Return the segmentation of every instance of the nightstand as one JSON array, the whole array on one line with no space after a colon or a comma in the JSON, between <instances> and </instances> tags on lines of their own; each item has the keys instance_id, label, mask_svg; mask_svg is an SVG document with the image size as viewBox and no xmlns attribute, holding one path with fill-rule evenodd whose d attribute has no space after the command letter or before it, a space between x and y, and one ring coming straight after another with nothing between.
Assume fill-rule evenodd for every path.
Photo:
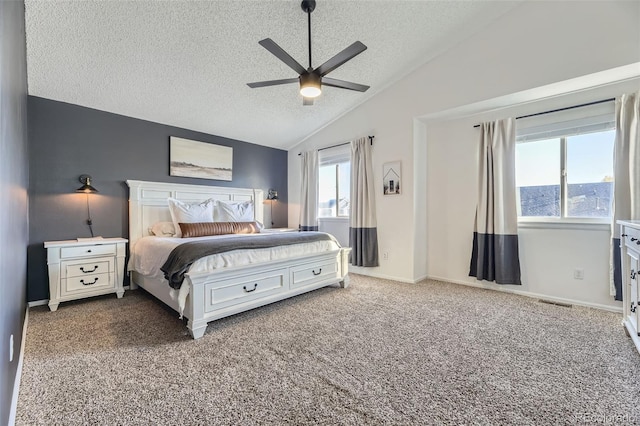
<instances>
[{"instance_id":1,"label":"nightstand","mask_svg":"<svg viewBox=\"0 0 640 426\"><path fill-rule=\"evenodd\" d=\"M127 239L119 238L105 238L103 239L79 242L75 240L45 242L44 246L47 250L47 261L48 267L50 296L48 305L51 311L56 311L60 302L111 293L115 293L119 299L124 295L123 285L125 256Z\"/></svg>"}]
</instances>

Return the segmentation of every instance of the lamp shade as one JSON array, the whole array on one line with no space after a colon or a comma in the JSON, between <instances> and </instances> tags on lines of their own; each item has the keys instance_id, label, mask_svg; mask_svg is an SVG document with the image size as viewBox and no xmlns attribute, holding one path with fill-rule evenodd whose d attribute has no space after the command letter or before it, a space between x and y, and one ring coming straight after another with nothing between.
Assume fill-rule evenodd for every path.
<instances>
[{"instance_id":1,"label":"lamp shade","mask_svg":"<svg viewBox=\"0 0 640 426\"><path fill-rule=\"evenodd\" d=\"M79 177L79 181L84 184L79 188L75 191L77 192L84 193L96 193L99 191L91 185L91 179L92 179L90 175L82 175Z\"/></svg>"},{"instance_id":2,"label":"lamp shade","mask_svg":"<svg viewBox=\"0 0 640 426\"><path fill-rule=\"evenodd\" d=\"M278 195L277 191L273 189L269 189L267 196L267 200L276 200L278 199Z\"/></svg>"}]
</instances>

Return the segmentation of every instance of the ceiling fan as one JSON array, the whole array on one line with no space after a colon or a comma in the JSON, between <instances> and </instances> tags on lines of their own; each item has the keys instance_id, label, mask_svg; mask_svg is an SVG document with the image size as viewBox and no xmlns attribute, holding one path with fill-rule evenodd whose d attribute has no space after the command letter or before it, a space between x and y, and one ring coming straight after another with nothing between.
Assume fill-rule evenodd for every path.
<instances>
[{"instance_id":1,"label":"ceiling fan","mask_svg":"<svg viewBox=\"0 0 640 426\"><path fill-rule=\"evenodd\" d=\"M309 67L306 69L270 38L263 39L258 43L299 74L299 78L292 78L248 83L249 87L254 88L286 84L299 82L300 88L300 93L303 97L303 105L313 105L313 99L321 94L321 85L364 92L370 87L361 84L325 77L329 73L353 58L368 48L358 40L315 69L312 66L311 43L311 13L315 8L316 0L303 0L300 7L308 16Z\"/></svg>"}]
</instances>

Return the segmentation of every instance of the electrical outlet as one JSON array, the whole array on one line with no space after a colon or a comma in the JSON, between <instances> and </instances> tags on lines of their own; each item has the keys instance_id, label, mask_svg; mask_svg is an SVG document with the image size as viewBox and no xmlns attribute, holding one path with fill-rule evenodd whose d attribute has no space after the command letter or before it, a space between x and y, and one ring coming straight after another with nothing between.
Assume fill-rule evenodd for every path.
<instances>
[{"instance_id":1,"label":"electrical outlet","mask_svg":"<svg viewBox=\"0 0 640 426\"><path fill-rule=\"evenodd\" d=\"M383 252L383 260L389 260L389 253L390 252L387 251Z\"/></svg>"},{"instance_id":2,"label":"electrical outlet","mask_svg":"<svg viewBox=\"0 0 640 426\"><path fill-rule=\"evenodd\" d=\"M583 280L584 278L584 269L580 268L575 268L574 271L574 279L579 280Z\"/></svg>"},{"instance_id":3,"label":"electrical outlet","mask_svg":"<svg viewBox=\"0 0 640 426\"><path fill-rule=\"evenodd\" d=\"M9 362L11 362L13 361L14 353L14 338L13 334L10 335L9 346Z\"/></svg>"}]
</instances>

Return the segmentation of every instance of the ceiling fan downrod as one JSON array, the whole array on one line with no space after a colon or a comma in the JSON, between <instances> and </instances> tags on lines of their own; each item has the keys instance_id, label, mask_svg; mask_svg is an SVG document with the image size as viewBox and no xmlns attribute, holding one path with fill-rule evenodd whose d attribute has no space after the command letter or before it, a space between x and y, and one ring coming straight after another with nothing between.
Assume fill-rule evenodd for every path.
<instances>
[{"instance_id":1,"label":"ceiling fan downrod","mask_svg":"<svg viewBox=\"0 0 640 426\"><path fill-rule=\"evenodd\" d=\"M303 0L301 4L302 9L308 16L308 44L309 60L309 64L308 71L311 72L313 71L312 65L311 32L311 12L313 12L315 8L316 4L316 0Z\"/></svg>"}]
</instances>

